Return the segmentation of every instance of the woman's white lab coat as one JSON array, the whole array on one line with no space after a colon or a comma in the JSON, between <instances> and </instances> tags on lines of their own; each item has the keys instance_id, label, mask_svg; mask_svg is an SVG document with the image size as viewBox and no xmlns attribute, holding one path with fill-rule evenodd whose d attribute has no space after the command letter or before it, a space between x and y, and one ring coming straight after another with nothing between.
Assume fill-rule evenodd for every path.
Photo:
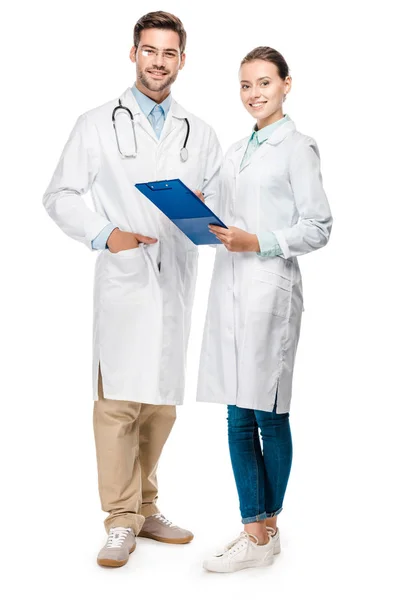
<instances>
[{"instance_id":1,"label":"woman's white lab coat","mask_svg":"<svg viewBox=\"0 0 400 600\"><path fill-rule=\"evenodd\" d=\"M134 117L138 151L137 158L123 159L118 152L111 118L118 98L81 116L72 132L44 198L44 204L49 214L65 233L91 248L91 242L110 221L122 230L158 238L155 245L140 244L138 248L112 253L108 249L100 252L96 260L94 291L93 366L93 399L98 400L98 372L101 368L105 398L155 404L181 404L184 395L186 353L197 270L198 248L144 196L134 187L134 183L179 178L191 189L201 189L212 207L215 193L216 176L221 163L221 151L213 129L173 101L159 141L147 119L140 110L129 87L121 97L122 104L130 109ZM116 120L121 149L128 154L134 150L133 134L129 116L120 112ZM187 131L184 117L190 121L190 134L187 144L189 159L183 163L179 157ZM82 195L91 190L95 212L85 204Z\"/></svg>"},{"instance_id":2,"label":"woman's white lab coat","mask_svg":"<svg viewBox=\"0 0 400 600\"><path fill-rule=\"evenodd\" d=\"M247 164L241 170L240 166L249 138L242 140L231 147L224 160L220 175L220 194L217 212L225 223L258 235L271 230L277 238L284 255L265 259L254 252L229 252L223 245L217 248L203 339L198 382L198 401L222 403L266 411L273 411L277 391L277 413L289 412L291 399L293 370L303 308L302 280L296 256L322 248L328 241L333 218L322 185L318 147L313 139L298 132L290 119L274 131L268 140L255 151Z\"/></svg>"}]
</instances>

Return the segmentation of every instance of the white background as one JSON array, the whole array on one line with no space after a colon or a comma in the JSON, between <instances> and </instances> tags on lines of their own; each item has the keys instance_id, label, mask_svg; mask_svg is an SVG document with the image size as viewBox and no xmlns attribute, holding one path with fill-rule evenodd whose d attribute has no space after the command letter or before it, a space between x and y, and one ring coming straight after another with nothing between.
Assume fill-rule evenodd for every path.
<instances>
[{"instance_id":1,"label":"white background","mask_svg":"<svg viewBox=\"0 0 400 600\"><path fill-rule=\"evenodd\" d=\"M398 597L399 497L397 490L399 449L399 282L398 103L398 58L395 2L241 2L151 2L75 0L46 2L16 2L1 15L2 90L1 95L1 198L2 218L1 303L1 507L4 530L0 545L6 598L151 598L257 597L280 598L373 598L378 591L387 600ZM105 539L99 500L92 425L91 367L92 285L95 254L64 235L49 219L40 202L77 115L116 97L135 81L134 67L128 58L135 21L149 10L174 11L182 20L188 33L187 62L172 91L178 102L214 126L224 150L234 141L250 133L253 122L239 101L238 66L244 55L257 45L270 45L283 53L291 69L293 88L284 107L300 131L316 138L321 152L324 183L335 219L331 241L325 249L301 259L305 293L305 310L295 375L291 417L295 459L280 523L283 551L270 570L252 569L227 576L204 573L200 563L215 548L233 539L241 530L237 498L228 455L225 406L195 405L197 366L214 252L202 247L189 353L186 399L162 457L159 470L160 506L168 518L194 531L195 539L189 546L169 546L141 539L127 566L111 571L96 566L96 556Z\"/></svg>"}]
</instances>

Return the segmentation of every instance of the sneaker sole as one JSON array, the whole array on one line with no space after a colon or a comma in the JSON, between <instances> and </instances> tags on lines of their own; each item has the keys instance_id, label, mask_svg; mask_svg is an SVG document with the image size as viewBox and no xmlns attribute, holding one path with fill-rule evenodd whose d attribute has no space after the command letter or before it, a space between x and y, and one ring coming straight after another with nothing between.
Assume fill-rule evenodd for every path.
<instances>
[{"instance_id":1,"label":"sneaker sole","mask_svg":"<svg viewBox=\"0 0 400 600\"><path fill-rule=\"evenodd\" d=\"M151 534L144 532L140 532L137 537L142 537L154 540L159 542L171 544L185 544L190 542L193 540L194 536L188 536L185 538L164 538Z\"/></svg>"},{"instance_id":2,"label":"sneaker sole","mask_svg":"<svg viewBox=\"0 0 400 600\"><path fill-rule=\"evenodd\" d=\"M243 565L239 564L233 568L226 566L226 567L215 565L215 567L212 565L205 566L203 563L203 568L208 571L212 572L225 573L229 573L234 572L248 568L267 567L273 565L274 560L272 555L268 560L260 564L255 561L247 563Z\"/></svg>"},{"instance_id":3,"label":"sneaker sole","mask_svg":"<svg viewBox=\"0 0 400 600\"><path fill-rule=\"evenodd\" d=\"M107 558L101 559L97 559L97 563L99 566L114 567L119 567L123 566L128 563L129 557L124 561L119 561L111 559L105 559ZM129 554L133 553L136 547L136 542L133 547L129 550Z\"/></svg>"}]
</instances>

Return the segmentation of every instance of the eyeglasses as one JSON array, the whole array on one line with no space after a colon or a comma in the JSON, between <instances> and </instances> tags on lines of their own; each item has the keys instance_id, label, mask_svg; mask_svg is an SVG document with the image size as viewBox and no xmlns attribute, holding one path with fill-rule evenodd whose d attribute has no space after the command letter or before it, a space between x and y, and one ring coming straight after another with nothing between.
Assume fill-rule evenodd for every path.
<instances>
[{"instance_id":1,"label":"eyeglasses","mask_svg":"<svg viewBox=\"0 0 400 600\"><path fill-rule=\"evenodd\" d=\"M160 53L162 57L168 61L177 61L180 57L180 53L176 51L172 50L167 50L152 48L145 47L137 49L144 58L156 58Z\"/></svg>"}]
</instances>

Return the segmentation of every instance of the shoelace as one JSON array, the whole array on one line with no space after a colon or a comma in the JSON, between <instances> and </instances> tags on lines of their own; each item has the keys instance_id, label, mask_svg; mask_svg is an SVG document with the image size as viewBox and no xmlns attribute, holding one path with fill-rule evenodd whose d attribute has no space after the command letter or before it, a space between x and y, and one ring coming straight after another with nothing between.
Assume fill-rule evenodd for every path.
<instances>
[{"instance_id":1,"label":"shoelace","mask_svg":"<svg viewBox=\"0 0 400 600\"><path fill-rule=\"evenodd\" d=\"M257 537L244 531L243 531L238 538L235 539L226 546L223 551L217 554L216 556L221 556L225 553L227 557L230 557L237 553L240 550L247 546L249 541L252 541L258 544L258 540Z\"/></svg>"},{"instance_id":2,"label":"shoelace","mask_svg":"<svg viewBox=\"0 0 400 600\"><path fill-rule=\"evenodd\" d=\"M240 550L247 546L250 540L258 545L259 541L255 535L242 531L240 536L231 542L226 546L222 552L216 554L216 556L221 556L225 554L230 557L235 554ZM267 530L271 539L276 532L277 531L270 527L266 527L266 531Z\"/></svg>"},{"instance_id":3,"label":"shoelace","mask_svg":"<svg viewBox=\"0 0 400 600\"><path fill-rule=\"evenodd\" d=\"M152 516L155 518L165 525L172 528L177 526L167 519L160 513L159 513Z\"/></svg>"},{"instance_id":4,"label":"shoelace","mask_svg":"<svg viewBox=\"0 0 400 600\"><path fill-rule=\"evenodd\" d=\"M106 545L107 548L117 548L121 547L127 536L131 532L130 528L115 527L110 529Z\"/></svg>"}]
</instances>

